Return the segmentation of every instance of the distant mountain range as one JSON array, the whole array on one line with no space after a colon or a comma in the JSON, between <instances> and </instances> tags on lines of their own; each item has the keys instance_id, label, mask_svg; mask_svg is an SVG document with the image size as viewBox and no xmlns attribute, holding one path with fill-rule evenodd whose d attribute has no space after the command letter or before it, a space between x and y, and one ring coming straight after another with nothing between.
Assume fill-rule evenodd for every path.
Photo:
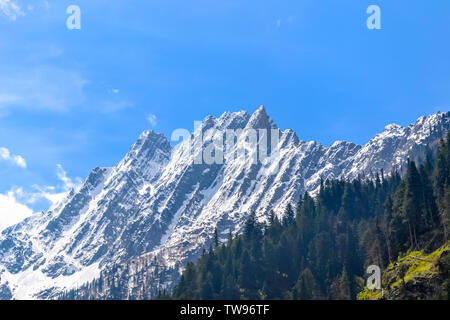
<instances>
[{"instance_id":1,"label":"distant mountain range","mask_svg":"<svg viewBox=\"0 0 450 320\"><path fill-rule=\"evenodd\" d=\"M269 117L263 106L252 115L245 112L225 113L219 118L207 117L191 138L173 148L167 138L152 131L144 131L122 161L113 168L94 168L80 188L69 193L66 198L45 213L37 214L3 231L0 237L0 299L44 299L57 297L61 292L75 288L96 278L102 272L121 281L121 297L138 299L154 295L160 287L171 287L188 261L195 261L204 249L210 247L216 228L222 241L226 240L229 232L239 233L250 214L254 212L259 220L266 220L271 209L278 215L282 215L287 205L296 203L300 195L307 191L315 192L323 179L339 179L370 178L383 170L386 175L393 170L402 171L408 159L420 160L429 148L433 149L450 128L450 112L440 113L422 117L407 127L391 124L363 146L338 140L328 148L314 141L301 141L292 130L281 131ZM229 128L237 132L241 129L276 129L279 135L278 152L270 163L252 162L250 158L238 157L222 163L194 164L197 154L188 152L193 144L205 149L215 141L214 135L207 135L210 128L220 133ZM246 137L242 134L237 136L235 148L248 149ZM278 166L276 171L269 170L274 163ZM105 297L113 293L105 291Z\"/></svg>"}]
</instances>

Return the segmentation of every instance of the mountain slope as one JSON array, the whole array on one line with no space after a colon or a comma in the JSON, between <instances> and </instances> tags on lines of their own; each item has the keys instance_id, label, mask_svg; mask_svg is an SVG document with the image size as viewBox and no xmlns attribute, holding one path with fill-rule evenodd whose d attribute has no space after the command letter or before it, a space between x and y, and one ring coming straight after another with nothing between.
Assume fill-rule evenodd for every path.
<instances>
[{"instance_id":1,"label":"mountain slope","mask_svg":"<svg viewBox=\"0 0 450 320\"><path fill-rule=\"evenodd\" d=\"M391 125L364 146L339 141L326 148L316 142L301 141L292 130L280 131L261 106L252 116L245 112L225 113L220 118L208 117L191 137L175 149L164 136L148 131L142 134L122 161L114 168L95 168L79 190L73 190L63 201L47 212L37 215L3 231L0 237L0 298L48 298L97 277L101 271L138 257L138 265L154 271L158 280L160 272L195 260L203 248L209 247L216 227L221 238L225 239L229 231L236 233L241 231L250 212L255 212L258 219L265 220L271 208L280 216L289 202L295 202L304 191L314 191L319 187L321 179L366 177L382 169L386 172L401 168L407 159L423 156L428 146L434 146L450 128L450 113L439 113L418 119L416 123L406 127ZM239 130L254 129L276 130L279 134L278 152L270 163L252 162L250 157L238 157L221 164L194 164L199 152L190 153L192 145L202 146L200 150L208 148L225 129ZM249 149L245 135L237 133L235 151L244 149L250 154L257 151ZM172 280L163 278L158 284L170 285Z\"/></svg>"},{"instance_id":2,"label":"mountain slope","mask_svg":"<svg viewBox=\"0 0 450 320\"><path fill-rule=\"evenodd\" d=\"M242 234L230 239L222 245L215 241L215 248L205 252L195 264L189 262L179 281L170 295L160 294L159 298L187 300L234 299L246 300L263 299L329 299L333 300L378 298L383 299L449 299L450 277L449 233L450 218L450 132L437 152L429 157L418 167L414 161L409 162L406 174L401 178L398 173L388 177L383 175L373 180L356 179L352 181L332 180L324 183L315 199L306 194L298 203L296 210L288 209L282 222L272 216L268 224L259 224L252 215L248 220ZM90 288L89 294L102 291L95 282ZM382 290L365 290L358 295L362 288L374 285Z\"/></svg>"},{"instance_id":3,"label":"mountain slope","mask_svg":"<svg viewBox=\"0 0 450 320\"><path fill-rule=\"evenodd\" d=\"M383 273L382 290L371 289L365 288L362 292L358 294L358 300L415 300L438 299L450 299L450 293L448 289L450 288L450 279L449 275L450 269L450 244L448 242L440 248L428 254L424 254L423 250L419 251L410 252L389 265Z\"/></svg>"}]
</instances>

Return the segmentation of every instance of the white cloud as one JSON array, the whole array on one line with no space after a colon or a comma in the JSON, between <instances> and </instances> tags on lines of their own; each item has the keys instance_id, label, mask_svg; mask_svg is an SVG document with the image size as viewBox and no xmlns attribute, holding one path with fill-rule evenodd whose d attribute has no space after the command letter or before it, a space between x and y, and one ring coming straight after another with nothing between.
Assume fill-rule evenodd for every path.
<instances>
[{"instance_id":1,"label":"white cloud","mask_svg":"<svg viewBox=\"0 0 450 320\"><path fill-rule=\"evenodd\" d=\"M57 175L59 179L59 180L63 182L63 186L62 187L64 191L70 191L70 190L78 187L82 182L81 178L78 177L74 179L68 178L67 173L63 168L61 164L57 164Z\"/></svg>"},{"instance_id":2,"label":"white cloud","mask_svg":"<svg viewBox=\"0 0 450 320\"><path fill-rule=\"evenodd\" d=\"M26 168L27 166L25 159L22 156L18 155L14 155L10 153L9 149L2 147L0 147L0 159L13 163L13 164L22 168Z\"/></svg>"},{"instance_id":3,"label":"white cloud","mask_svg":"<svg viewBox=\"0 0 450 320\"><path fill-rule=\"evenodd\" d=\"M82 179L78 177L71 179L73 178L68 177L67 173L64 169L61 164L57 164L57 168L56 172L58 179L63 183L57 186L48 186L42 187L35 185L32 187L39 192L37 192L28 197L29 201L32 200L37 201L41 199L45 199L49 201L53 205L54 205L64 198L72 189L76 189L80 187L82 183Z\"/></svg>"},{"instance_id":4,"label":"white cloud","mask_svg":"<svg viewBox=\"0 0 450 320\"><path fill-rule=\"evenodd\" d=\"M9 192L5 195L0 193L0 232L6 228L20 222L34 213L30 208L25 205L18 202L13 192Z\"/></svg>"},{"instance_id":5,"label":"white cloud","mask_svg":"<svg viewBox=\"0 0 450 320\"><path fill-rule=\"evenodd\" d=\"M112 93L117 94L121 91L118 89L112 89Z\"/></svg>"},{"instance_id":6,"label":"white cloud","mask_svg":"<svg viewBox=\"0 0 450 320\"><path fill-rule=\"evenodd\" d=\"M47 203L50 203L50 206L54 206L66 196L68 191L59 191L53 186L45 186L33 185L32 189L36 191L31 192L27 192L23 191L23 188L15 188L10 191L14 193L15 197L21 202L27 205L33 205L43 200Z\"/></svg>"},{"instance_id":7,"label":"white cloud","mask_svg":"<svg viewBox=\"0 0 450 320\"><path fill-rule=\"evenodd\" d=\"M149 114L147 117L148 122L153 126L156 126L157 124L157 119L156 115L152 114Z\"/></svg>"},{"instance_id":8,"label":"white cloud","mask_svg":"<svg viewBox=\"0 0 450 320\"><path fill-rule=\"evenodd\" d=\"M24 14L20 7L15 1L7 0L0 0L0 12L1 12L7 17L12 20L16 20L18 16L23 16Z\"/></svg>"},{"instance_id":9,"label":"white cloud","mask_svg":"<svg viewBox=\"0 0 450 320\"><path fill-rule=\"evenodd\" d=\"M22 202L30 205L42 200L47 200L53 205L54 205L61 200L73 189L75 190L81 186L82 182L81 178L77 177L72 179L73 178L68 177L67 173L60 164L57 164L56 174L58 178L58 180L62 182L56 186L45 186L33 185L32 188L36 191L32 192L24 192L22 188L14 188L11 190L17 199L21 200Z\"/></svg>"},{"instance_id":10,"label":"white cloud","mask_svg":"<svg viewBox=\"0 0 450 320\"><path fill-rule=\"evenodd\" d=\"M44 200L45 203L50 203L50 207L55 205L62 200L63 200L70 190L76 189L81 185L82 181L79 177L73 179L67 176L67 173L59 163L56 172L58 179L62 182L57 186L42 186L34 185L31 187L34 191L27 192L21 187L14 187L5 194L0 194L0 232L4 229L20 222L24 219L32 215L34 211L30 207L39 202Z\"/></svg>"}]
</instances>

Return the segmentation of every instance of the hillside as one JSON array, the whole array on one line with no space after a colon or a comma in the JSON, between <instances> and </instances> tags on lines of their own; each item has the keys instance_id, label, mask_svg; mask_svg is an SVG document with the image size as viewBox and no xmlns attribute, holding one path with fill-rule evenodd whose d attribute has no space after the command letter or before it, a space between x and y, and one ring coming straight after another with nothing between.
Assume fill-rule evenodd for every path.
<instances>
[{"instance_id":1,"label":"hillside","mask_svg":"<svg viewBox=\"0 0 450 320\"><path fill-rule=\"evenodd\" d=\"M245 112L225 113L218 118L208 116L189 138L173 148L167 138L152 131L145 131L116 166L109 168L95 168L81 187L71 191L65 198L47 212L35 215L22 222L3 231L0 236L0 298L33 299L45 299L57 297L60 293L83 285L103 275L106 283L120 283L120 292L109 287L97 294L99 298L143 299L153 297L161 287L171 289L188 262L195 262L213 242L215 229L221 243L227 240L230 231L234 236L242 232L249 217L254 213L258 222L267 223L272 209L280 220L289 204L295 205L306 191L316 195L323 180L375 178L377 171L405 173L408 159L420 160L429 149L435 149L450 127L450 114L446 112L422 117L409 126L390 125L363 146L349 142L339 141L327 147L313 141L301 141L292 130L281 131L262 106L251 115ZM266 132L279 137L278 141L267 138L279 152L272 154L271 161L254 162L251 156L232 157L223 163L195 163L204 150L210 150L228 129L236 135L230 154L256 154L258 149L249 147L247 132Z\"/></svg>"},{"instance_id":2,"label":"hillside","mask_svg":"<svg viewBox=\"0 0 450 320\"><path fill-rule=\"evenodd\" d=\"M306 193L299 203L295 213L289 206L281 222L273 215L269 224L261 225L252 216L247 222L243 235L230 239L227 244L215 244L216 248L204 253L198 263L188 265L172 295L160 294L160 298L189 299L354 299L448 299L449 277L449 259L450 195L450 133L446 142L442 141L435 156L428 155L424 163L417 167L414 161L410 161L406 175L401 179L396 173L387 178L382 175L374 181L324 181L316 200ZM383 270L382 291L363 290L366 266L377 265Z\"/></svg>"},{"instance_id":3,"label":"hillside","mask_svg":"<svg viewBox=\"0 0 450 320\"><path fill-rule=\"evenodd\" d=\"M416 300L439 299L450 299L450 243L448 242L438 249L428 254L421 251L408 252L404 255L399 257L398 260L390 264L383 273L382 280L383 285L381 290L371 290L366 288L356 297L360 300Z\"/></svg>"}]
</instances>

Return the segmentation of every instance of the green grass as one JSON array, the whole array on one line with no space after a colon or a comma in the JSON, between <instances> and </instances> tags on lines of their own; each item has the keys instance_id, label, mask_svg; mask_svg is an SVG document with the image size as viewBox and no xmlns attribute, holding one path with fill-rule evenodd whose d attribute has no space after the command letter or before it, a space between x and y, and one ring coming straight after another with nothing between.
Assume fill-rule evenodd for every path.
<instances>
[{"instance_id":1,"label":"green grass","mask_svg":"<svg viewBox=\"0 0 450 320\"><path fill-rule=\"evenodd\" d=\"M378 300L382 298L382 290L371 290L366 287L365 287L363 291L358 294L357 299L358 300Z\"/></svg>"},{"instance_id":2,"label":"green grass","mask_svg":"<svg viewBox=\"0 0 450 320\"><path fill-rule=\"evenodd\" d=\"M422 251L413 251L399 257L396 262L389 265L383 273L382 281L382 285L385 290L390 290L402 285L410 281L417 281L421 279L429 279L439 274L437 263L443 252L450 250L450 242L449 242L432 253L426 254ZM366 286L363 291L358 294L358 300L377 300L382 298L383 294L382 290L369 290ZM404 272L403 276L401 270L403 269Z\"/></svg>"}]
</instances>

